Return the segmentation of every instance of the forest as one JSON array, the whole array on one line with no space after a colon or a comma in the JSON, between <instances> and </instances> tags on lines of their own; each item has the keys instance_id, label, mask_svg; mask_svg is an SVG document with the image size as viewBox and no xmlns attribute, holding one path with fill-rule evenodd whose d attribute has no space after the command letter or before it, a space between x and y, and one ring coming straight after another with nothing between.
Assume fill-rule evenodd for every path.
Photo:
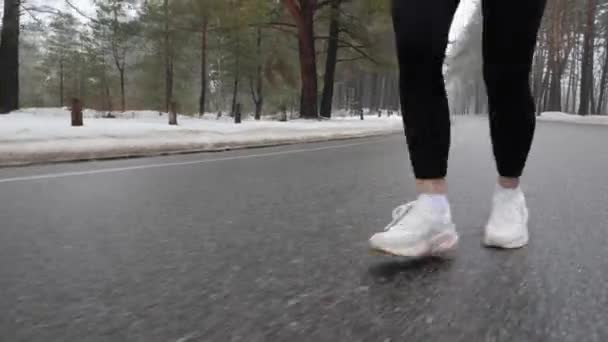
<instances>
[{"instance_id":1,"label":"forest","mask_svg":"<svg viewBox=\"0 0 608 342\"><path fill-rule=\"evenodd\" d=\"M209 113L232 115L238 108L258 119L264 114L285 111L295 112L302 118L330 117L335 110L356 113L399 110L398 78L390 13L390 0L97 0L91 1L63 0L50 3L31 0L4 0L0 47L0 113L7 113L22 107L65 107L74 98L79 98L86 107L108 112L147 109L167 112L174 106L182 113L194 115ZM608 0L550 0L539 35L531 79L531 87L540 113L547 111L575 113L580 115L608 113L608 97L606 93L608 58ZM487 112L481 65L481 30L479 0L470 0L474 3L471 18L458 37L450 42L446 64L446 80L453 114L482 114Z\"/></svg>"}]
</instances>

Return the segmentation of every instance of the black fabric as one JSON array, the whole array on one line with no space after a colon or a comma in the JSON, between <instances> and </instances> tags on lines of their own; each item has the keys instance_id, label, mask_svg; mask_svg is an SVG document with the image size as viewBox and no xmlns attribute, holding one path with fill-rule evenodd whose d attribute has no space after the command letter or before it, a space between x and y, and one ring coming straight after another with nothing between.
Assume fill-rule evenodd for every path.
<instances>
[{"instance_id":1,"label":"black fabric","mask_svg":"<svg viewBox=\"0 0 608 342\"><path fill-rule=\"evenodd\" d=\"M393 0L393 18L400 72L400 91L404 124L410 156L417 179L442 178L446 176L450 143L450 124L449 109L442 70L450 28L459 0ZM536 40L546 0L483 0L483 41L484 73L490 110L490 125L497 167L500 175L506 177L519 177L523 171L533 138L535 127L535 107L529 84L529 77Z\"/></svg>"}]
</instances>

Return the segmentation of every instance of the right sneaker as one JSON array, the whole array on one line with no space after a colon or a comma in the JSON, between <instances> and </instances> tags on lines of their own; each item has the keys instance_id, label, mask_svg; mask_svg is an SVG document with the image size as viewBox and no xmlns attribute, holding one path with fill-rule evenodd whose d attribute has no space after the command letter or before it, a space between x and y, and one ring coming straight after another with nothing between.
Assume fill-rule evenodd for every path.
<instances>
[{"instance_id":1,"label":"right sneaker","mask_svg":"<svg viewBox=\"0 0 608 342\"><path fill-rule=\"evenodd\" d=\"M370 246L373 251L395 256L418 257L434 255L441 255L454 249L458 243L458 238L448 205L445 210L438 211L425 201L418 200L398 207L393 211L393 221L386 227L384 232L373 235L370 240Z\"/></svg>"},{"instance_id":2,"label":"right sneaker","mask_svg":"<svg viewBox=\"0 0 608 342\"><path fill-rule=\"evenodd\" d=\"M528 219L529 215L524 194L520 188L514 189L507 189L497 186L493 199L492 212L485 228L484 239L483 241L486 246L508 249L513 249L520 248L528 244L529 237L528 226Z\"/></svg>"}]
</instances>

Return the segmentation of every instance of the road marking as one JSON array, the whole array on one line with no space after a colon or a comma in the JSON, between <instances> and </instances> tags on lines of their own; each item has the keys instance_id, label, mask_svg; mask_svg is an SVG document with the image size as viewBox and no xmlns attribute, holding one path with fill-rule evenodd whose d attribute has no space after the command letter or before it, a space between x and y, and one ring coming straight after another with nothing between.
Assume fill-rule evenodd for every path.
<instances>
[{"instance_id":1,"label":"road marking","mask_svg":"<svg viewBox=\"0 0 608 342\"><path fill-rule=\"evenodd\" d=\"M229 157L206 159L184 162L179 162L141 165L117 168L110 168L94 170L44 174L20 177L16 177L0 179L0 183L9 183L25 181L62 178L77 176L100 174L113 173L129 171L179 166L193 165L234 160L249 159L300 153L346 148L356 146L378 142L379 140L369 141L336 145L306 149L301 149L273 152L246 155Z\"/></svg>"}]
</instances>

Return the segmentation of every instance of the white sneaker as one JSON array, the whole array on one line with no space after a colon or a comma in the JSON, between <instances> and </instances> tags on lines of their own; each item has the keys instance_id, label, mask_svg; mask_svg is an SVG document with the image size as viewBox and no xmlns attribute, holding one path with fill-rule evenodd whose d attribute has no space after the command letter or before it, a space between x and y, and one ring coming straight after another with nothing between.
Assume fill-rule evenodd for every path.
<instances>
[{"instance_id":1,"label":"white sneaker","mask_svg":"<svg viewBox=\"0 0 608 342\"><path fill-rule=\"evenodd\" d=\"M514 189L505 189L497 186L493 199L493 208L488 222L485 228L484 242L485 246L509 249L521 248L529 242L528 223L528 209L526 205L525 197L520 188Z\"/></svg>"},{"instance_id":2,"label":"white sneaker","mask_svg":"<svg viewBox=\"0 0 608 342\"><path fill-rule=\"evenodd\" d=\"M370 240L370 247L374 251L396 256L416 257L442 254L455 248L458 242L458 238L448 205L444 213L440 214L429 205L420 200L397 207L393 212L393 221L386 227L384 232L373 235Z\"/></svg>"}]
</instances>

